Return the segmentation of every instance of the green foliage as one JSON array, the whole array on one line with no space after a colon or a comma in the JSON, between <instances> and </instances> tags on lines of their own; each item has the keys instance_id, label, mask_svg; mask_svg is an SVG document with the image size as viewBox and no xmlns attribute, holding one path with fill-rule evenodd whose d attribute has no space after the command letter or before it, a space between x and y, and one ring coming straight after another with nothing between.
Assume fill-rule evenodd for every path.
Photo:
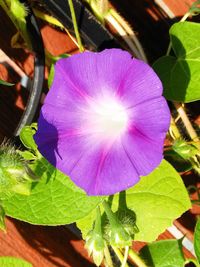
<instances>
[{"instance_id":1,"label":"green foliage","mask_svg":"<svg viewBox=\"0 0 200 267\"><path fill-rule=\"evenodd\" d=\"M9 17L20 34L26 43L26 44L30 50L31 48L31 44L29 36L29 33L27 32L26 21L25 16L26 18L27 13L27 9L23 3L22 3L18 0L1 0L0 2L0 6L2 7Z\"/></svg>"},{"instance_id":2,"label":"green foliage","mask_svg":"<svg viewBox=\"0 0 200 267\"><path fill-rule=\"evenodd\" d=\"M181 172L185 172L191 170L195 165L195 157L198 153L198 149L195 144L196 143L187 143L186 141L179 139L175 141L172 146L171 149L167 150L164 152L165 156L166 159L174 166L177 171Z\"/></svg>"},{"instance_id":3,"label":"green foliage","mask_svg":"<svg viewBox=\"0 0 200 267\"><path fill-rule=\"evenodd\" d=\"M10 266L15 267L32 267L32 264L31 264L24 260L18 258L10 257L0 257L0 266L3 267L12 267Z\"/></svg>"},{"instance_id":4,"label":"green foliage","mask_svg":"<svg viewBox=\"0 0 200 267\"><path fill-rule=\"evenodd\" d=\"M0 79L0 85L11 86L15 85L12 83L10 83Z\"/></svg>"},{"instance_id":5,"label":"green foliage","mask_svg":"<svg viewBox=\"0 0 200 267\"><path fill-rule=\"evenodd\" d=\"M20 139L24 146L29 149L33 151L36 151L37 149L37 144L36 146L35 142L33 138L33 134L34 135L37 129L37 125L35 124L30 125L32 126L27 126L23 127L23 128L20 133Z\"/></svg>"},{"instance_id":6,"label":"green foliage","mask_svg":"<svg viewBox=\"0 0 200 267\"><path fill-rule=\"evenodd\" d=\"M0 207L0 229L4 231L5 231L6 227L5 222L5 212L3 208L2 207L1 205Z\"/></svg>"},{"instance_id":7,"label":"green foliage","mask_svg":"<svg viewBox=\"0 0 200 267\"><path fill-rule=\"evenodd\" d=\"M196 256L200 264L200 218L197 222L195 229L194 238L194 247Z\"/></svg>"},{"instance_id":8,"label":"green foliage","mask_svg":"<svg viewBox=\"0 0 200 267\"><path fill-rule=\"evenodd\" d=\"M50 88L52 84L54 78L55 70L54 64L52 64L50 68L50 70L48 78L48 87Z\"/></svg>"},{"instance_id":9,"label":"green foliage","mask_svg":"<svg viewBox=\"0 0 200 267\"><path fill-rule=\"evenodd\" d=\"M173 145L173 150L183 158L186 159L188 159L198 154L198 148L193 144L187 144L185 141L181 140L176 140Z\"/></svg>"},{"instance_id":10,"label":"green foliage","mask_svg":"<svg viewBox=\"0 0 200 267\"><path fill-rule=\"evenodd\" d=\"M27 14L26 8L25 7L20 1L16 0L12 0L11 2L10 0L10 10L17 20L22 21L25 23L25 18Z\"/></svg>"},{"instance_id":11,"label":"green foliage","mask_svg":"<svg viewBox=\"0 0 200 267\"><path fill-rule=\"evenodd\" d=\"M95 15L101 23L104 23L105 14L106 16L109 10L109 7L108 0L83 0L86 2L90 5L90 7Z\"/></svg>"},{"instance_id":12,"label":"green foliage","mask_svg":"<svg viewBox=\"0 0 200 267\"><path fill-rule=\"evenodd\" d=\"M72 181L66 176L56 169L43 158L39 158L32 166L32 169L36 176L41 177L40 181L35 183L32 188L31 194L28 196L24 196L16 194L7 199L2 202L6 215L34 224L47 225L61 225L71 223L85 216L98 205L101 200L99 197L89 197L80 189L76 187Z\"/></svg>"},{"instance_id":13,"label":"green foliage","mask_svg":"<svg viewBox=\"0 0 200 267\"><path fill-rule=\"evenodd\" d=\"M189 13L193 16L200 14L200 0L198 0L194 2L191 6L189 10Z\"/></svg>"},{"instance_id":14,"label":"green foliage","mask_svg":"<svg viewBox=\"0 0 200 267\"><path fill-rule=\"evenodd\" d=\"M163 83L164 89L164 93L165 97L169 100L185 102L190 102L195 101L200 99L200 37L200 24L191 22L180 22L173 24L169 31L171 40L172 47L176 56L164 56L159 59L154 63L153 67L159 76Z\"/></svg>"},{"instance_id":15,"label":"green foliage","mask_svg":"<svg viewBox=\"0 0 200 267\"><path fill-rule=\"evenodd\" d=\"M176 152L172 149L170 150L168 150L164 152L165 158L178 172L185 172L191 170L193 167L190 161L186 160L183 158Z\"/></svg>"},{"instance_id":16,"label":"green foliage","mask_svg":"<svg viewBox=\"0 0 200 267\"><path fill-rule=\"evenodd\" d=\"M185 259L184 258L181 246L181 241L183 240L162 240L164 241L159 241L149 244L142 248L140 252L140 256L144 259L148 267L179 267L184 266Z\"/></svg>"},{"instance_id":17,"label":"green foliage","mask_svg":"<svg viewBox=\"0 0 200 267\"><path fill-rule=\"evenodd\" d=\"M167 161L163 160L159 167L155 169L152 173L147 176L141 178L140 182L126 191L126 204L128 209L132 210L135 214L136 222L139 232L135 234L135 240L150 242L155 240L159 234L172 224L173 220L181 216L181 214L190 208L191 204L187 192L180 176L172 166ZM84 239L88 231L92 228L92 224L95 219L95 212L93 211L84 218L78 221L77 226L81 229ZM115 213L120 204L120 209L124 209L124 203L119 202L119 193L112 198L112 209Z\"/></svg>"},{"instance_id":18,"label":"green foliage","mask_svg":"<svg viewBox=\"0 0 200 267\"><path fill-rule=\"evenodd\" d=\"M48 53L48 55L51 67L50 68L48 79L48 87L50 88L52 84L54 78L55 70L55 65L56 61L57 61L62 58L67 58L71 55L67 54L62 54L58 56L53 56Z\"/></svg>"},{"instance_id":19,"label":"green foliage","mask_svg":"<svg viewBox=\"0 0 200 267\"><path fill-rule=\"evenodd\" d=\"M96 207L101 200L101 198L95 197L88 197L82 190L75 186L73 182L66 176L55 168L44 159L38 151L35 143L33 137L37 127L35 123L30 126L25 126L20 133L20 138L25 147L29 148L32 151L21 151L17 152L12 149L10 154L12 157L8 156L9 161L13 158L13 154L20 158L21 165L25 161L21 160L21 156L26 160L31 160L29 167L27 164L26 172L28 169L28 173L36 182L30 184L32 188L29 188L32 193L28 196L19 195L23 189L23 184L12 190L12 194L8 194L3 199L2 204L5 210L6 215L35 224L55 225L71 223L87 215L90 211ZM12 166L8 163L8 171L10 172ZM12 172L14 181L16 179L16 173ZM6 157L2 156L2 161L5 161ZM36 180L40 178L41 178L39 182Z\"/></svg>"}]
</instances>

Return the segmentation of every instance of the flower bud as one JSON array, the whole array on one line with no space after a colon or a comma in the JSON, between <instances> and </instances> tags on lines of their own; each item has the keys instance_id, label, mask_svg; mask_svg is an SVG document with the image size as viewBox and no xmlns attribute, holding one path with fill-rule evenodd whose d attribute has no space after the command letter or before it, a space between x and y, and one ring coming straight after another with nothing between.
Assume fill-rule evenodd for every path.
<instances>
[{"instance_id":1,"label":"flower bud","mask_svg":"<svg viewBox=\"0 0 200 267\"><path fill-rule=\"evenodd\" d=\"M11 193L11 192L15 192L21 194L26 194L24 195L30 194L30 192L32 180L36 178L31 169L29 168L27 163L15 149L11 144L7 143L3 143L0 148L0 192L3 197Z\"/></svg>"},{"instance_id":2,"label":"flower bud","mask_svg":"<svg viewBox=\"0 0 200 267\"><path fill-rule=\"evenodd\" d=\"M88 234L86 237L86 247L90 256L92 256L94 263L98 266L102 263L104 256L104 252L105 242L102 234L101 213L100 209L101 208L97 207L96 212L96 217L93 228Z\"/></svg>"},{"instance_id":3,"label":"flower bud","mask_svg":"<svg viewBox=\"0 0 200 267\"><path fill-rule=\"evenodd\" d=\"M134 239L134 235L139 232L139 230L136 224L136 218L134 212L128 209L125 209L125 210L118 212L117 211L118 218L122 224L127 233L129 234L132 239Z\"/></svg>"},{"instance_id":4,"label":"flower bud","mask_svg":"<svg viewBox=\"0 0 200 267\"><path fill-rule=\"evenodd\" d=\"M104 240L101 234L95 233L96 232L92 230L92 232L91 230L86 238L86 243L85 247L87 248L89 255L90 256L93 258L94 263L98 266L102 263L104 256Z\"/></svg>"},{"instance_id":5,"label":"flower bud","mask_svg":"<svg viewBox=\"0 0 200 267\"><path fill-rule=\"evenodd\" d=\"M117 247L122 248L126 246L130 246L132 242L132 239L128 232L125 230L123 225L119 219L116 213L113 213L109 205L105 200L103 203L104 209L108 218L109 223L107 225L106 230L108 238L107 238L109 243L113 246Z\"/></svg>"},{"instance_id":6,"label":"flower bud","mask_svg":"<svg viewBox=\"0 0 200 267\"><path fill-rule=\"evenodd\" d=\"M132 242L132 238L130 236L124 228L123 225L119 225L115 227L109 227L109 229L107 233L108 237L109 237L109 241L110 245L120 248L124 248L126 246L130 246Z\"/></svg>"}]
</instances>

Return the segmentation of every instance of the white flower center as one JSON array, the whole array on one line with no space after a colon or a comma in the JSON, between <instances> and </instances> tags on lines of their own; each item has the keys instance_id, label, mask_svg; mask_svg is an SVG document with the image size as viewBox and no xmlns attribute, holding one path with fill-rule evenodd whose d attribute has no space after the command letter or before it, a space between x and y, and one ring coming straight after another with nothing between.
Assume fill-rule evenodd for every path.
<instances>
[{"instance_id":1,"label":"white flower center","mask_svg":"<svg viewBox=\"0 0 200 267\"><path fill-rule=\"evenodd\" d=\"M104 99L96 101L92 104L90 108L91 108L90 113L93 116L90 116L90 125L92 132L100 133L104 135L105 138L108 137L114 138L120 136L125 130L127 126L128 119L128 115L127 111L116 99L108 98L109 99Z\"/></svg>"}]
</instances>

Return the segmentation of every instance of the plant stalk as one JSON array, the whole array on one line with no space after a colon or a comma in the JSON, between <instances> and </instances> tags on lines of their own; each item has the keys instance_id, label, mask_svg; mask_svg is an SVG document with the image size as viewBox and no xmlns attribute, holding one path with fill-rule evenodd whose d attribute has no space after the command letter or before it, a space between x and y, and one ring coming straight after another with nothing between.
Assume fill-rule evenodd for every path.
<instances>
[{"instance_id":1,"label":"plant stalk","mask_svg":"<svg viewBox=\"0 0 200 267\"><path fill-rule=\"evenodd\" d=\"M116 29L118 33L123 39L134 54L137 58L141 59L141 56L139 52L138 51L138 50L135 45L132 41L130 37L119 23L109 12L106 16L106 20Z\"/></svg>"},{"instance_id":2,"label":"plant stalk","mask_svg":"<svg viewBox=\"0 0 200 267\"><path fill-rule=\"evenodd\" d=\"M191 123L181 103L175 102L173 102L174 105L183 122L186 129L192 141L199 143L200 141L198 136ZM200 144L198 146L198 148L200 148Z\"/></svg>"},{"instance_id":3,"label":"plant stalk","mask_svg":"<svg viewBox=\"0 0 200 267\"><path fill-rule=\"evenodd\" d=\"M109 11L109 12L113 17L122 27L126 32L127 34L132 40L135 44L140 55L140 57L139 58L146 62L147 62L147 59L141 44L140 43L134 32L127 22L126 22L122 16L120 16L115 9L111 8ZM106 16L105 17L106 19Z\"/></svg>"},{"instance_id":4,"label":"plant stalk","mask_svg":"<svg viewBox=\"0 0 200 267\"><path fill-rule=\"evenodd\" d=\"M112 248L117 256L121 263L122 265L124 258L120 250L117 248L113 246L112 247ZM123 267L129 267L129 265L127 263L127 261Z\"/></svg>"},{"instance_id":5,"label":"plant stalk","mask_svg":"<svg viewBox=\"0 0 200 267\"><path fill-rule=\"evenodd\" d=\"M106 266L109 267L114 267L113 262L111 257L110 252L106 243L105 241L105 246L104 251Z\"/></svg>"},{"instance_id":6,"label":"plant stalk","mask_svg":"<svg viewBox=\"0 0 200 267\"><path fill-rule=\"evenodd\" d=\"M125 248L123 261L121 267L125 267L127 263L129 252L129 246L126 246Z\"/></svg>"},{"instance_id":7,"label":"plant stalk","mask_svg":"<svg viewBox=\"0 0 200 267\"><path fill-rule=\"evenodd\" d=\"M68 0L69 5L72 19L73 24L76 38L78 43L80 52L83 52L84 50L80 36L77 23L75 12L73 2L73 0Z\"/></svg>"},{"instance_id":8,"label":"plant stalk","mask_svg":"<svg viewBox=\"0 0 200 267\"><path fill-rule=\"evenodd\" d=\"M148 267L143 260L144 259L141 259L137 253L131 249L130 251L129 249L129 256L135 264L137 264L138 267Z\"/></svg>"}]
</instances>

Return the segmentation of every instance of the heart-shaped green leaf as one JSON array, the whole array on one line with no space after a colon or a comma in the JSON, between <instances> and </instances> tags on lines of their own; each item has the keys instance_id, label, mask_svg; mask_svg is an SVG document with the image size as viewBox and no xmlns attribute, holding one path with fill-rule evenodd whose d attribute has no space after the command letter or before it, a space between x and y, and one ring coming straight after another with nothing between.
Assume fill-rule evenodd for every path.
<instances>
[{"instance_id":1,"label":"heart-shaped green leaf","mask_svg":"<svg viewBox=\"0 0 200 267\"><path fill-rule=\"evenodd\" d=\"M136 216L136 224L139 230L139 232L135 234L135 240L150 242L155 240L159 234L163 232L168 227L172 225L173 220L181 216L181 214L188 210L191 206L187 191L180 176L172 166L167 161L163 160L159 167L158 167L149 175L141 178L140 182L128 190L126 192L126 202L127 208L133 211ZM92 212L84 218L78 221L77 226L81 229L84 239L88 231L92 228L92 224L95 219L95 212ZM119 195L114 195L112 202L112 207L113 211L117 211L119 204L122 210L124 203L119 203Z\"/></svg>"},{"instance_id":2,"label":"heart-shaped green leaf","mask_svg":"<svg viewBox=\"0 0 200 267\"><path fill-rule=\"evenodd\" d=\"M176 57L168 56L162 57L154 63L153 67L159 76L163 83L164 89L164 94L167 99L175 101L188 102L196 101L200 99L200 37L200 24L191 22L178 22L171 27L169 32L173 49Z\"/></svg>"},{"instance_id":3,"label":"heart-shaped green leaf","mask_svg":"<svg viewBox=\"0 0 200 267\"><path fill-rule=\"evenodd\" d=\"M34 183L30 196L24 196L16 194L7 199L2 202L6 215L34 224L47 225L60 225L72 223L81 218L86 216L89 212L95 208L102 199L98 197L89 197L80 189L65 175L56 169L43 158L36 160L36 161L32 168L36 176L41 177L40 182Z\"/></svg>"}]
</instances>

